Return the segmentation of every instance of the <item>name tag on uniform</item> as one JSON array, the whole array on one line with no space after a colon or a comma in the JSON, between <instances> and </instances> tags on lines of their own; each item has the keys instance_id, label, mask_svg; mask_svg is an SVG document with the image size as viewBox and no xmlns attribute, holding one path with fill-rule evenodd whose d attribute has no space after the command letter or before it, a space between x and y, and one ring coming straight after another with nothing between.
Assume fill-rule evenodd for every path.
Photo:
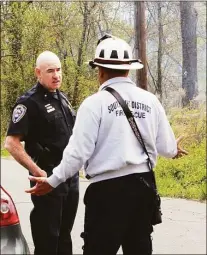
<instances>
[{"instance_id":1,"label":"name tag on uniform","mask_svg":"<svg viewBox=\"0 0 207 255\"><path fill-rule=\"evenodd\" d=\"M48 104L46 105L45 106L48 113L49 113L55 110L56 109L52 106L50 105L52 104Z\"/></svg>"},{"instance_id":2,"label":"name tag on uniform","mask_svg":"<svg viewBox=\"0 0 207 255\"><path fill-rule=\"evenodd\" d=\"M55 108L52 108L46 111L49 113L55 110Z\"/></svg>"}]
</instances>

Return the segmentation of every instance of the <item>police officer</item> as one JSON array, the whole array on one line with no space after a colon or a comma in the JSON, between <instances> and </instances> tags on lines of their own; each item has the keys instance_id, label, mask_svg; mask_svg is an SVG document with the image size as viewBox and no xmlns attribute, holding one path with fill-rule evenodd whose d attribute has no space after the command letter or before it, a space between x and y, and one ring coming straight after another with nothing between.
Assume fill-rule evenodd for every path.
<instances>
[{"instance_id":1,"label":"police officer","mask_svg":"<svg viewBox=\"0 0 207 255\"><path fill-rule=\"evenodd\" d=\"M98 77L101 85L98 92L84 100L78 111L76 123L73 130L73 134L65 150L61 164L53 170L53 174L49 178L43 177L31 178L38 184L26 192L38 195L42 195L51 191L55 187L78 171L81 165L85 163L85 171L91 182L86 191L84 199L85 206L84 241L84 255L115 255L121 245L125 255L139 254L146 255L152 254L152 244L150 235L153 229L151 223L152 215L153 195L151 187L154 185L152 175L147 163L147 157L135 136L120 106L112 95L104 89L108 87L115 89L124 98L133 114L146 145L153 167L155 166L158 154L170 158L182 156L187 153L179 147L180 137L177 143L163 108L156 97L151 93L137 87L128 76L129 69L139 69L144 66L137 60L132 58L132 49L125 41L112 36L103 38L97 46L94 60L89 62L92 67L98 67Z\"/></svg>"},{"instance_id":2,"label":"police officer","mask_svg":"<svg viewBox=\"0 0 207 255\"><path fill-rule=\"evenodd\" d=\"M59 90L62 80L61 64L59 58L53 53L49 51L44 51L37 57L35 72L38 79L38 83L23 95L19 97L14 107L11 121L9 126L5 143L5 147L16 160L27 169L32 176L45 176L49 177L52 173L52 169L59 164L62 158L63 151L67 144L71 135L75 119L75 113L65 95ZM35 248L34 254L39 255L72 255L72 246L71 233L77 209L79 196L79 176L77 172L68 179L67 179L49 194L44 196L31 196L34 207L30 215L31 228L33 240ZM25 147L23 148L21 141L25 141ZM35 182L31 182L31 186L34 186Z\"/></svg>"}]
</instances>

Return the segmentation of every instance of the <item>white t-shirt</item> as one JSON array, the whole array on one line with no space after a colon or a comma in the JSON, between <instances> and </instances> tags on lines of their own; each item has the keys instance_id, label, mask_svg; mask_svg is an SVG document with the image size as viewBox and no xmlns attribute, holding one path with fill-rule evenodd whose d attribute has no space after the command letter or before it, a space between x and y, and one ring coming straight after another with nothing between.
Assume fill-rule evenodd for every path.
<instances>
[{"instance_id":1,"label":"white t-shirt","mask_svg":"<svg viewBox=\"0 0 207 255\"><path fill-rule=\"evenodd\" d=\"M177 154L177 146L174 134L167 119L164 109L154 94L137 87L129 78L117 77L109 80L102 84L98 92L85 99L78 110L75 124L72 135L64 151L62 160L58 167L53 169L53 174L48 178L48 182L51 186L55 187L68 178L73 176L84 164L86 173L91 177L91 181L94 182L135 173L145 172L149 171L147 164L147 157L142 147L135 136L121 107L113 96L108 92L103 89L108 86L116 89L125 101L132 112L141 133L154 168L159 153L162 156L172 158Z\"/></svg>"}]
</instances>

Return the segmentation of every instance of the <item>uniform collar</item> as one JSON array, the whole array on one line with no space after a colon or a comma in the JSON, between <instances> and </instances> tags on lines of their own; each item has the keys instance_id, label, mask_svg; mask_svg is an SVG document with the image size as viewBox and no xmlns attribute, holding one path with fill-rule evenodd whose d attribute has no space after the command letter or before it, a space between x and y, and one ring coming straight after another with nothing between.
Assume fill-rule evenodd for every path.
<instances>
[{"instance_id":1,"label":"uniform collar","mask_svg":"<svg viewBox=\"0 0 207 255\"><path fill-rule=\"evenodd\" d=\"M110 79L105 82L100 86L98 91L100 91L109 86L117 83L129 83L136 86L129 77L118 77Z\"/></svg>"},{"instance_id":2,"label":"uniform collar","mask_svg":"<svg viewBox=\"0 0 207 255\"><path fill-rule=\"evenodd\" d=\"M40 92L45 93L49 93L49 92L42 84L38 82L37 85L37 90Z\"/></svg>"},{"instance_id":3,"label":"uniform collar","mask_svg":"<svg viewBox=\"0 0 207 255\"><path fill-rule=\"evenodd\" d=\"M44 94L42 95L46 98L52 98L50 97L57 99L59 98L54 94L56 93L52 92L51 92L47 90L43 85L42 87L42 84L38 82L37 85L37 90L42 94Z\"/></svg>"}]
</instances>

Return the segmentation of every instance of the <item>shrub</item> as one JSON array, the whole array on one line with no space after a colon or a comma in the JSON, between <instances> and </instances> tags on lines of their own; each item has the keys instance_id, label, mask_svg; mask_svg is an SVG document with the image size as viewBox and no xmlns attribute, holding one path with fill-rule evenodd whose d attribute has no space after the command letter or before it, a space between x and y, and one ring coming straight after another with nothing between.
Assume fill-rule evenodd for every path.
<instances>
[{"instance_id":1,"label":"shrub","mask_svg":"<svg viewBox=\"0 0 207 255\"><path fill-rule=\"evenodd\" d=\"M176 136L176 137L180 135L180 134L184 134L185 136L185 140L183 141L183 145L188 147L195 143L195 144L199 144L206 136L206 109L205 105L200 105L198 108L192 109L190 107L180 108L175 108L171 109L171 110L168 117L171 125L173 129Z\"/></svg>"},{"instance_id":2,"label":"shrub","mask_svg":"<svg viewBox=\"0 0 207 255\"><path fill-rule=\"evenodd\" d=\"M180 134L184 134L185 138L181 145L190 153L188 155L179 159L167 159L159 157L158 159L158 163L155 169L158 188L161 195L164 196L176 197L194 199L202 200L206 200L207 196L206 187L206 127L206 119L205 110L203 106L199 107L201 108L195 109L186 108L180 109L173 109L170 114L170 121L177 138Z\"/></svg>"}]
</instances>

